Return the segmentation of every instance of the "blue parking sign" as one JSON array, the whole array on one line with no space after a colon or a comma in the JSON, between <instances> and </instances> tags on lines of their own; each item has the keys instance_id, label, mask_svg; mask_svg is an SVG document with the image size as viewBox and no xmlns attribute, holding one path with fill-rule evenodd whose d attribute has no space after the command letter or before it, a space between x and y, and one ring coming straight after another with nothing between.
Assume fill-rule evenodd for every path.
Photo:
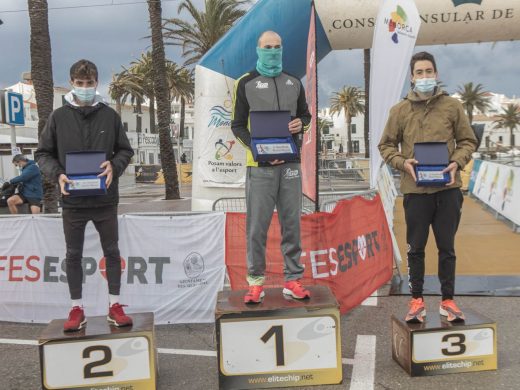
<instances>
[{"instance_id":1,"label":"blue parking sign","mask_svg":"<svg viewBox=\"0 0 520 390\"><path fill-rule=\"evenodd\" d=\"M15 125L22 126L25 124L24 113L24 108L23 95L18 93L7 91L5 95L5 114L6 118L5 122L10 125Z\"/></svg>"}]
</instances>

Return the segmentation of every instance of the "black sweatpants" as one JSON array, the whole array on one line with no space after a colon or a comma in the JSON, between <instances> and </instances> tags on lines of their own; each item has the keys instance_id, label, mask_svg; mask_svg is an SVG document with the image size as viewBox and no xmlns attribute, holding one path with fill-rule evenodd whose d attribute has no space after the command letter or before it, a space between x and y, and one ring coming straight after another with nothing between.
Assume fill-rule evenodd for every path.
<instances>
[{"instance_id":1,"label":"black sweatpants","mask_svg":"<svg viewBox=\"0 0 520 390\"><path fill-rule=\"evenodd\" d=\"M71 300L82 299L82 293L83 271L82 262L85 228L88 222L92 221L99 234L103 253L106 260L106 274L108 282L109 294L119 295L120 291L121 266L118 242L118 231L117 206L107 206L109 207L89 208L63 209L62 215L66 246L66 271Z\"/></svg>"},{"instance_id":2,"label":"black sweatpants","mask_svg":"<svg viewBox=\"0 0 520 390\"><path fill-rule=\"evenodd\" d=\"M406 236L408 245L408 253L409 281L412 294L414 298L421 297L423 292L425 265L425 248L428 239L430 224L434 234L438 251L438 275L441 286L442 299L452 299L454 295L455 273L456 258L454 245L455 235L459 225L464 197L459 188L444 190L431 194L405 194L403 203L407 228Z\"/></svg>"}]
</instances>

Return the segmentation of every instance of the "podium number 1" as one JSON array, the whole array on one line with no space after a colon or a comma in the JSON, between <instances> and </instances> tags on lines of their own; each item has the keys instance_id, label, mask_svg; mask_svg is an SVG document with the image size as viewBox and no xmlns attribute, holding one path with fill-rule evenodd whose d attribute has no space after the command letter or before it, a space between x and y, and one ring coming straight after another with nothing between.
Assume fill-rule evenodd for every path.
<instances>
[{"instance_id":1,"label":"podium number 1","mask_svg":"<svg viewBox=\"0 0 520 390\"><path fill-rule=\"evenodd\" d=\"M277 325L272 327L260 338L265 344L274 334L275 340L276 362L276 366L285 366L284 354L284 350L283 345L284 347L283 334L283 325Z\"/></svg>"},{"instance_id":2,"label":"podium number 1","mask_svg":"<svg viewBox=\"0 0 520 390\"><path fill-rule=\"evenodd\" d=\"M104 356L101 360L91 362L85 365L84 370L84 377L85 379L101 377L109 376L113 376L113 371L106 371L92 372L93 368L104 365L110 362L112 358L112 354L111 350L108 346L98 345L90 346L84 349L82 355L83 359L90 358L91 353L95 351L99 351L103 352Z\"/></svg>"}]
</instances>

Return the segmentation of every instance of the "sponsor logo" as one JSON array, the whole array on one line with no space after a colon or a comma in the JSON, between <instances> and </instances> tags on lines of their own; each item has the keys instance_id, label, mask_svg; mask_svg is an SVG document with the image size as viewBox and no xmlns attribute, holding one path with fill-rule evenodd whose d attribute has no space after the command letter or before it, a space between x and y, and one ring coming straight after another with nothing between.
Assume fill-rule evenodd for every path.
<instances>
[{"instance_id":1,"label":"sponsor logo","mask_svg":"<svg viewBox=\"0 0 520 390\"><path fill-rule=\"evenodd\" d=\"M268 82L261 83L263 82L259 81L256 81L256 88L259 89L267 89L269 85L268 86Z\"/></svg>"},{"instance_id":2,"label":"sponsor logo","mask_svg":"<svg viewBox=\"0 0 520 390\"><path fill-rule=\"evenodd\" d=\"M215 148L216 150L215 155L215 159L218 160L224 159L228 160L232 160L233 159L233 155L231 153L232 148L236 141L232 140L226 141L224 143L223 139L219 139L215 144Z\"/></svg>"},{"instance_id":3,"label":"sponsor logo","mask_svg":"<svg viewBox=\"0 0 520 390\"><path fill-rule=\"evenodd\" d=\"M299 177L299 170L296 169L286 168L283 174L285 179L294 179Z\"/></svg>"},{"instance_id":4,"label":"sponsor logo","mask_svg":"<svg viewBox=\"0 0 520 390\"><path fill-rule=\"evenodd\" d=\"M359 236L340 244L336 247L325 249L312 250L307 253L302 251L302 257L309 256L312 269L312 274L314 279L327 278L331 276L335 276L339 273L349 272L349 270L362 264L360 260L367 261L371 259L375 259L381 250L380 233L376 230Z\"/></svg>"},{"instance_id":5,"label":"sponsor logo","mask_svg":"<svg viewBox=\"0 0 520 390\"><path fill-rule=\"evenodd\" d=\"M384 23L388 25L388 30L391 34L391 39L395 44L399 44L399 35L404 35L409 37L413 37L413 31L412 27L407 24L408 17L405 11L401 6L397 5L396 11L392 12L390 18L385 18Z\"/></svg>"},{"instance_id":6,"label":"sponsor logo","mask_svg":"<svg viewBox=\"0 0 520 390\"><path fill-rule=\"evenodd\" d=\"M467 4L474 4L481 5L482 1L483 0L452 0L454 6L456 7L460 5Z\"/></svg>"},{"instance_id":7,"label":"sponsor logo","mask_svg":"<svg viewBox=\"0 0 520 390\"><path fill-rule=\"evenodd\" d=\"M289 79L288 79L285 84L291 86L295 84Z\"/></svg>"},{"instance_id":8,"label":"sponsor logo","mask_svg":"<svg viewBox=\"0 0 520 390\"><path fill-rule=\"evenodd\" d=\"M224 107L219 105L215 105L210 110L210 119L207 127L213 127L217 128L222 127L231 127L231 112Z\"/></svg>"},{"instance_id":9,"label":"sponsor logo","mask_svg":"<svg viewBox=\"0 0 520 390\"><path fill-rule=\"evenodd\" d=\"M191 252L186 258L183 263L185 273L187 277L191 279L196 278L200 276L204 270L204 262L203 258L200 254L196 252Z\"/></svg>"}]
</instances>

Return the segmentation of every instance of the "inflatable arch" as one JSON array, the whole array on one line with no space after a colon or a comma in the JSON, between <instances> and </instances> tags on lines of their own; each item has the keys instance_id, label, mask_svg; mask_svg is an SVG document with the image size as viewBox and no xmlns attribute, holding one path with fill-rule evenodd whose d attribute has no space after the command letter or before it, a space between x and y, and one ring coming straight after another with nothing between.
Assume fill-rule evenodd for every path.
<instances>
[{"instance_id":1,"label":"inflatable arch","mask_svg":"<svg viewBox=\"0 0 520 390\"><path fill-rule=\"evenodd\" d=\"M254 68L256 61L256 41L261 32L274 29L282 36L284 48L284 70L300 78L305 75L307 38L312 0L259 0L241 20L202 58L195 71L195 126L192 195L192 210L209 210L216 198L244 196L243 184L245 179L245 154L241 145L237 144L230 128L230 113L234 81L244 73ZM415 0L422 22L416 45L430 45L515 40L520 39L520 0ZM315 0L316 20L317 62L321 60L332 50L367 48L371 46L375 21L382 0Z\"/></svg>"}]
</instances>

